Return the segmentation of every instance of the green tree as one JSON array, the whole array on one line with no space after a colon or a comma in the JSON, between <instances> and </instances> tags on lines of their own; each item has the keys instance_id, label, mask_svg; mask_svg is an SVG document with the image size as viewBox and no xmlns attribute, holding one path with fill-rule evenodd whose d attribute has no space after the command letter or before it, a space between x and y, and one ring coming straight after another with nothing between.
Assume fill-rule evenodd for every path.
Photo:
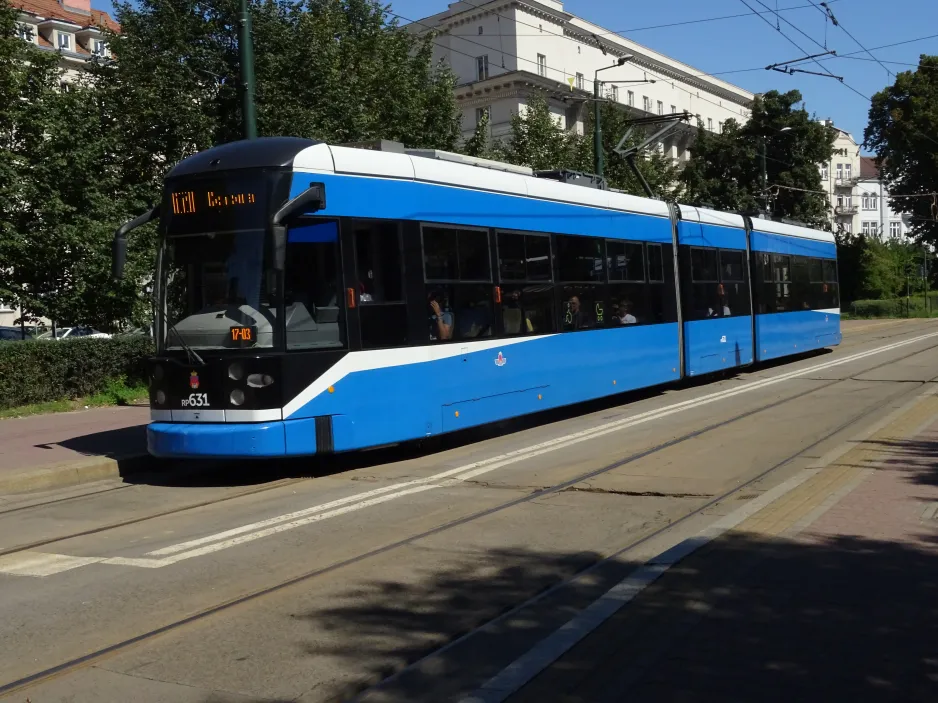
<instances>
[{"instance_id":1,"label":"green tree","mask_svg":"<svg viewBox=\"0 0 938 703\"><path fill-rule=\"evenodd\" d=\"M535 94L528 100L525 113L512 115L509 137L486 148L487 116L464 146L465 153L492 158L541 170L567 169L590 173L594 171L593 114L590 110L581 135L563 128L551 110L545 95ZM610 102L604 102L602 106L603 142L605 161L604 175L610 187L637 195L646 195L640 183L624 159L613 150L627 129L628 112ZM638 155L635 161L657 197L675 197L678 171L665 156L652 149ZM642 132L638 132L628 139L626 146L633 146L645 137Z\"/></svg>"},{"instance_id":2,"label":"green tree","mask_svg":"<svg viewBox=\"0 0 938 703\"><path fill-rule=\"evenodd\" d=\"M452 93L455 77L445 68L431 64L432 37L419 38L399 28L383 6L373 0L255 0L250 3L254 33L258 130L261 136L298 136L338 143L382 138L400 141L410 146L453 149L459 136L459 115ZM239 80L237 0L146 0L116 5L122 35L111 39L114 60L96 69L97 82L109 96L124 139L125 166L135 182L148 184L155 192L166 169L189 154L213 145L242 138Z\"/></svg>"},{"instance_id":3,"label":"green tree","mask_svg":"<svg viewBox=\"0 0 938 703\"><path fill-rule=\"evenodd\" d=\"M559 123L557 118L551 111L546 96L536 94L527 100L525 112L512 114L509 139L492 144L492 153L495 158L506 162L530 167L535 170L547 170L576 168L578 159L578 136L574 133L566 131Z\"/></svg>"},{"instance_id":4,"label":"green tree","mask_svg":"<svg viewBox=\"0 0 938 703\"><path fill-rule=\"evenodd\" d=\"M604 160L604 174L610 186L634 195L646 196L643 187L626 161L614 149L628 130L629 113L613 102L603 102L602 106L601 119ZM675 199L680 196L679 170L668 157L652 146L637 155L634 161L657 198ZM594 171L594 144L593 140L594 112L590 109L584 122L584 134L581 140L581 170ZM645 130L635 130L623 145L624 148L634 147L646 138Z\"/></svg>"},{"instance_id":5,"label":"green tree","mask_svg":"<svg viewBox=\"0 0 938 703\"><path fill-rule=\"evenodd\" d=\"M727 119L720 134L709 133L698 124L698 136L691 150L692 156L681 176L689 203L723 210L755 212L763 209L769 201L773 215L799 221L818 227L829 227L827 198L823 193L818 164L829 161L836 135L833 131L810 117L805 110L793 108L802 98L800 92L794 90L786 93L771 91L755 99L750 120L743 125ZM763 185L762 148L765 152L766 191Z\"/></svg>"},{"instance_id":6,"label":"green tree","mask_svg":"<svg viewBox=\"0 0 938 703\"><path fill-rule=\"evenodd\" d=\"M915 237L933 244L938 244L938 206L932 197L910 197L938 191L938 56L921 55L917 70L897 73L894 84L873 95L869 116L869 123L864 133L865 146L875 152L882 177L890 193L890 203L896 210L912 213L911 230Z\"/></svg>"}]
</instances>

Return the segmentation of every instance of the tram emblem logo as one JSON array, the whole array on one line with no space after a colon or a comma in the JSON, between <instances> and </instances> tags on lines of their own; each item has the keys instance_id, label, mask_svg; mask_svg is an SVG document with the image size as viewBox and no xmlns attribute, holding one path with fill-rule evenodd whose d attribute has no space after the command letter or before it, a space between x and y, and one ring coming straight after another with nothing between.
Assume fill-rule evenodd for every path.
<instances>
[{"instance_id":1,"label":"tram emblem logo","mask_svg":"<svg viewBox=\"0 0 938 703\"><path fill-rule=\"evenodd\" d=\"M193 370L190 374L189 381L190 388L194 389L198 389L200 384L199 376L197 372Z\"/></svg>"},{"instance_id":2,"label":"tram emblem logo","mask_svg":"<svg viewBox=\"0 0 938 703\"><path fill-rule=\"evenodd\" d=\"M497 356L494 361L495 365L500 367L506 365L507 359L503 355L500 350Z\"/></svg>"}]
</instances>

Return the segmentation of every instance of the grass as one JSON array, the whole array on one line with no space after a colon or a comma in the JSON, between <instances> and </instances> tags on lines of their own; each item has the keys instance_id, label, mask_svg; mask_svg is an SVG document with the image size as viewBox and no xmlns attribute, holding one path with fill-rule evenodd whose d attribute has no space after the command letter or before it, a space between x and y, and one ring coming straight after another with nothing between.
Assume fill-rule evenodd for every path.
<instances>
[{"instance_id":1,"label":"grass","mask_svg":"<svg viewBox=\"0 0 938 703\"><path fill-rule=\"evenodd\" d=\"M0 419L4 419L61 412L76 411L93 407L101 407L127 405L148 399L148 389L144 385L128 386L122 378L110 380L104 390L88 397L71 399L64 399L31 404L5 409L0 409Z\"/></svg>"}]
</instances>

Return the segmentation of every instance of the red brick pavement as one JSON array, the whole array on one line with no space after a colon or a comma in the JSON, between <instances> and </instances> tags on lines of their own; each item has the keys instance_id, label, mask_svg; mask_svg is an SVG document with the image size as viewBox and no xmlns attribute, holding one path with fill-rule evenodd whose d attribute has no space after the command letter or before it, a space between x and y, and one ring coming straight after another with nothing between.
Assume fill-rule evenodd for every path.
<instances>
[{"instance_id":1,"label":"red brick pavement","mask_svg":"<svg viewBox=\"0 0 938 703\"><path fill-rule=\"evenodd\" d=\"M20 418L0 420L0 477L36 469L40 467L96 457L122 458L146 453L145 425L149 422L149 407L112 407L65 413L57 413Z\"/></svg>"}]
</instances>

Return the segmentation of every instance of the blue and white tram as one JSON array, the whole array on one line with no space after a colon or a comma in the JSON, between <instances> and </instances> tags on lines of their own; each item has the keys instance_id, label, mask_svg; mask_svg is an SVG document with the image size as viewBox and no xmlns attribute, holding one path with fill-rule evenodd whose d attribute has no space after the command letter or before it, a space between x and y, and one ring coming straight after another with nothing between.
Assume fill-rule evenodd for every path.
<instances>
[{"instance_id":1,"label":"blue and white tram","mask_svg":"<svg viewBox=\"0 0 938 703\"><path fill-rule=\"evenodd\" d=\"M381 151L333 146L296 138L268 138L223 145L184 159L167 175L162 205L117 231L114 268L120 272L129 229L158 217L161 243L157 265L158 351L152 362L148 447L153 455L176 457L261 457L339 452L428 437L561 406L840 343L835 244L829 233L565 183L513 167L434 152Z\"/></svg>"}]
</instances>

